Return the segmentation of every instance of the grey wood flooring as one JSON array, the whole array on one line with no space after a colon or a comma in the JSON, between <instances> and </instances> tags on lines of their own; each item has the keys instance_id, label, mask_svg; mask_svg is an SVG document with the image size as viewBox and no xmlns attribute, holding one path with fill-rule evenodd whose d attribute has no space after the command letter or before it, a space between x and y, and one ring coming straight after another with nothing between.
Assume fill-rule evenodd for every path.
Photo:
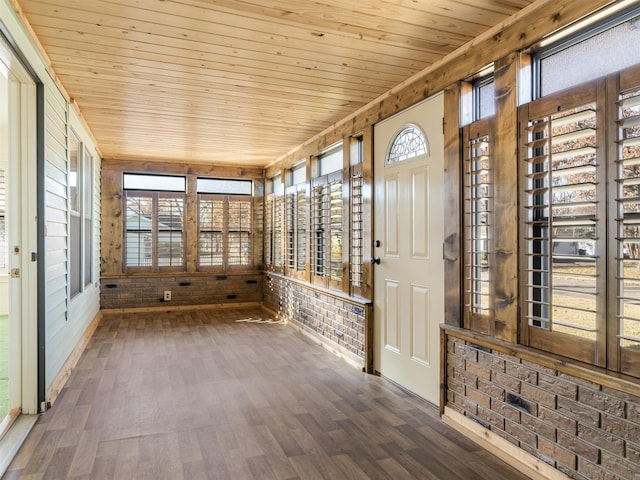
<instances>
[{"instance_id":1,"label":"grey wood flooring","mask_svg":"<svg viewBox=\"0 0 640 480\"><path fill-rule=\"evenodd\" d=\"M6 473L4 479L304 479L472 479L515 480L526 477L440 422L437 409L380 377L364 374L320 347L294 329L281 324L237 322L249 318L268 318L268 313L257 310L222 310L105 316L53 408L41 417Z\"/></svg>"}]
</instances>

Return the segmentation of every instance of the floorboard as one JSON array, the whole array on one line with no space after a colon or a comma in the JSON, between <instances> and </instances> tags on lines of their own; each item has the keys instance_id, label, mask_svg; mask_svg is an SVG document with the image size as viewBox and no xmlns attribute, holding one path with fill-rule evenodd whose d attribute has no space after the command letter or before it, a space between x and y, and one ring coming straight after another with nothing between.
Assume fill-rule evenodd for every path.
<instances>
[{"instance_id":1,"label":"floorboard","mask_svg":"<svg viewBox=\"0 0 640 480\"><path fill-rule=\"evenodd\" d=\"M208 479L255 480L370 479L523 479L527 478L441 422L438 409L382 378L362 373L284 324L237 321L268 315L257 309L229 309L206 311L105 315L52 409L40 416L32 431L8 469L3 479Z\"/></svg>"}]
</instances>

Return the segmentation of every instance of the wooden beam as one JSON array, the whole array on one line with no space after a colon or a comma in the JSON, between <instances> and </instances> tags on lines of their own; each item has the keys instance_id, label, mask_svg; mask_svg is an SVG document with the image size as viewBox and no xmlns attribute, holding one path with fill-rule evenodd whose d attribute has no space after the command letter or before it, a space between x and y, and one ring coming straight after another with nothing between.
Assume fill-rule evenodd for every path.
<instances>
[{"instance_id":1,"label":"wooden beam","mask_svg":"<svg viewBox=\"0 0 640 480\"><path fill-rule=\"evenodd\" d=\"M444 160L445 187L444 210L444 252L445 284L444 288L445 296L445 323L461 327L462 282L461 271L461 224L462 220L461 209L461 147L459 126L460 122L460 97L461 89L460 84L458 83L445 89L444 136L445 145Z\"/></svg>"},{"instance_id":2,"label":"wooden beam","mask_svg":"<svg viewBox=\"0 0 640 480\"><path fill-rule=\"evenodd\" d=\"M494 332L497 338L512 342L518 342L518 185L516 172L518 171L518 144L517 101L518 53L512 53L496 62L494 71L496 100L496 110L494 156L493 163L495 226L493 230L495 266L493 274L494 288Z\"/></svg>"}]
</instances>

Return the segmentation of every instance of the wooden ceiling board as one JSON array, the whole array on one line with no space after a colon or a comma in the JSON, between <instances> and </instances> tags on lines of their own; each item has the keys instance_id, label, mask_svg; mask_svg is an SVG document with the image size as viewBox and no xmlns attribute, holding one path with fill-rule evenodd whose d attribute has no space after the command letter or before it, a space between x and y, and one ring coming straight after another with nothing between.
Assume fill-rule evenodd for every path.
<instances>
[{"instance_id":1,"label":"wooden ceiling board","mask_svg":"<svg viewBox=\"0 0 640 480\"><path fill-rule=\"evenodd\" d=\"M198 0L15 0L38 38L67 94L75 101L93 133L104 158L264 166L354 112L530 4L534 0L362 0L358 2L339 0Z\"/></svg>"}]
</instances>

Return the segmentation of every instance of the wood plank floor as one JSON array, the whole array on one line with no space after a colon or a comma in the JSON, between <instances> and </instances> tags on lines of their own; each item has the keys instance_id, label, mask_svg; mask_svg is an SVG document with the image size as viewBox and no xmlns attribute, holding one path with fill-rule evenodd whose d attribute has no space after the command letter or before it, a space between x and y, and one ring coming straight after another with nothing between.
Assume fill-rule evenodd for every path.
<instances>
[{"instance_id":1,"label":"wood plank floor","mask_svg":"<svg viewBox=\"0 0 640 480\"><path fill-rule=\"evenodd\" d=\"M250 318L269 318L267 313L259 310L228 310L116 315L105 316L53 408L41 417L5 475L5 479L288 479L466 479L514 480L527 478L442 423L435 408L380 377L364 374L315 344L294 329L281 324L238 322Z\"/></svg>"}]
</instances>

